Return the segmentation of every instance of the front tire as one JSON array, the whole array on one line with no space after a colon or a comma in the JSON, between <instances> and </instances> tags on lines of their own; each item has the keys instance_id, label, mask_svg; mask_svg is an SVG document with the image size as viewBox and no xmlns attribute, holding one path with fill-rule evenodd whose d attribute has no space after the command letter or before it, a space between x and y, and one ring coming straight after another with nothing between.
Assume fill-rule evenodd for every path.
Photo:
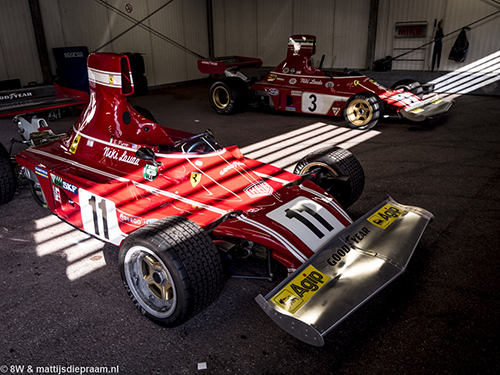
<instances>
[{"instance_id":1,"label":"front tire","mask_svg":"<svg viewBox=\"0 0 500 375\"><path fill-rule=\"evenodd\" d=\"M401 80L392 85L391 87L393 90L397 90L402 89L408 92L410 92L417 96L421 99L423 98L423 89L420 83L417 81L409 79L404 79L406 80Z\"/></svg>"},{"instance_id":2,"label":"front tire","mask_svg":"<svg viewBox=\"0 0 500 375\"><path fill-rule=\"evenodd\" d=\"M379 119L383 116L383 104L379 97L372 93L363 93L354 95L347 101L343 112L345 121L353 128L361 130L365 130L373 128L377 123Z\"/></svg>"},{"instance_id":3,"label":"front tire","mask_svg":"<svg viewBox=\"0 0 500 375\"><path fill-rule=\"evenodd\" d=\"M213 108L217 113L226 115L233 114L243 111L247 105L249 100L249 89L247 84L242 79L235 77L227 77L214 83L210 89L210 102Z\"/></svg>"},{"instance_id":4,"label":"front tire","mask_svg":"<svg viewBox=\"0 0 500 375\"><path fill-rule=\"evenodd\" d=\"M204 230L195 223L183 217L167 217L137 230L124 240L119 253L119 264L121 276L129 296L141 312L151 320L165 326L172 327L184 323L212 303L218 295L222 287L223 279L222 261L215 246Z\"/></svg>"},{"instance_id":5,"label":"front tire","mask_svg":"<svg viewBox=\"0 0 500 375\"><path fill-rule=\"evenodd\" d=\"M317 185L332 195L343 208L346 209L356 202L362 193L364 186L365 180L363 168L355 156L349 151L336 146L331 146L316 151L309 154L299 161L294 169L294 173L298 175L307 175Z\"/></svg>"},{"instance_id":6,"label":"front tire","mask_svg":"<svg viewBox=\"0 0 500 375\"><path fill-rule=\"evenodd\" d=\"M16 190L17 184L15 169L10 159L9 153L7 151L4 146L0 142L0 205L7 203L13 199Z\"/></svg>"}]
</instances>

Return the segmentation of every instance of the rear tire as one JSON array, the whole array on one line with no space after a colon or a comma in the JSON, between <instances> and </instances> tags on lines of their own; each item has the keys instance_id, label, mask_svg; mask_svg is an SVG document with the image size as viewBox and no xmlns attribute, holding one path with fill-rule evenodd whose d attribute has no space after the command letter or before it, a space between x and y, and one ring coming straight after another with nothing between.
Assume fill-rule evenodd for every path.
<instances>
[{"instance_id":1,"label":"rear tire","mask_svg":"<svg viewBox=\"0 0 500 375\"><path fill-rule=\"evenodd\" d=\"M383 116L383 104L380 98L376 95L372 93L360 93L352 96L345 105L343 113L345 121L353 128L361 130L365 130L373 128L377 123L379 119Z\"/></svg>"},{"instance_id":2,"label":"rear tire","mask_svg":"<svg viewBox=\"0 0 500 375\"><path fill-rule=\"evenodd\" d=\"M171 327L179 325L193 317L213 302L221 290L223 281L222 261L217 249L204 230L195 223L183 217L167 217L137 230L124 240L119 252L119 264L121 276L129 296L141 312L151 320L162 325Z\"/></svg>"},{"instance_id":3,"label":"rear tire","mask_svg":"<svg viewBox=\"0 0 500 375\"><path fill-rule=\"evenodd\" d=\"M215 111L220 114L234 114L243 111L248 104L249 98L249 87L242 79L235 77L227 77L214 83L210 89L210 102Z\"/></svg>"},{"instance_id":4,"label":"rear tire","mask_svg":"<svg viewBox=\"0 0 500 375\"><path fill-rule=\"evenodd\" d=\"M345 209L353 205L363 192L365 180L363 168L355 156L349 151L336 146L331 146L316 151L309 154L299 161L294 169L294 173L298 175L303 175L309 173L313 173L312 178L313 182L334 197L341 206Z\"/></svg>"},{"instance_id":5,"label":"rear tire","mask_svg":"<svg viewBox=\"0 0 500 375\"><path fill-rule=\"evenodd\" d=\"M410 92L417 96L421 99L423 98L423 89L420 83L417 81L409 79L404 79L406 80L401 80L395 83L391 88L394 90L402 89L408 92Z\"/></svg>"},{"instance_id":6,"label":"rear tire","mask_svg":"<svg viewBox=\"0 0 500 375\"><path fill-rule=\"evenodd\" d=\"M17 182L16 178L15 169L12 162L11 162L9 154L3 145L0 142L0 205L4 204L12 200L14 196L17 186Z\"/></svg>"}]
</instances>

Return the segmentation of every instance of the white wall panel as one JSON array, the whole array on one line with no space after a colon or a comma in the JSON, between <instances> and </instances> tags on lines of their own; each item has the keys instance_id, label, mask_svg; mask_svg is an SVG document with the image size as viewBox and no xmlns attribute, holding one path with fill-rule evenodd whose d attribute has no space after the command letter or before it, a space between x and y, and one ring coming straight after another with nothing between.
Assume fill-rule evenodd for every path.
<instances>
[{"instance_id":1,"label":"white wall panel","mask_svg":"<svg viewBox=\"0 0 500 375\"><path fill-rule=\"evenodd\" d=\"M427 21L429 26L427 42L431 40L433 33L434 20L443 20L443 32L447 34L490 14L500 9L500 5L484 0L422 0L417 2L394 0L380 0L376 52L375 59L379 59L389 55L398 55L393 53L394 39L394 23L404 21ZM467 33L470 45L467 59L464 63L471 62L500 50L500 14L479 24L473 25L471 31ZM440 70L445 71L455 70L463 65L447 59L458 34L456 33L446 37L443 41ZM396 61L393 65L394 70L418 69L422 70L423 66L410 63L400 63ZM428 69L432 51L430 44L427 48L427 57L429 61L424 65Z\"/></svg>"},{"instance_id":2,"label":"white wall panel","mask_svg":"<svg viewBox=\"0 0 500 375\"><path fill-rule=\"evenodd\" d=\"M30 82L42 82L43 78L40 66L30 13L29 6L27 1L12 0L4 0L1 2L0 17L0 80L15 79L19 78L22 85L26 85Z\"/></svg>"},{"instance_id":3,"label":"white wall panel","mask_svg":"<svg viewBox=\"0 0 500 375\"><path fill-rule=\"evenodd\" d=\"M326 56L322 67L329 68L343 68L347 66L351 68L363 68L365 63L369 9L370 0L357 0L345 1L319 0L312 2L308 0L255 0L251 1L233 0L214 0L214 18L215 52L216 56L231 55L235 54L259 57L263 60L264 66L271 67L277 65L285 58L288 38L295 34L308 34L317 36L317 53L314 58L316 62L320 60L322 55Z\"/></svg>"}]
</instances>

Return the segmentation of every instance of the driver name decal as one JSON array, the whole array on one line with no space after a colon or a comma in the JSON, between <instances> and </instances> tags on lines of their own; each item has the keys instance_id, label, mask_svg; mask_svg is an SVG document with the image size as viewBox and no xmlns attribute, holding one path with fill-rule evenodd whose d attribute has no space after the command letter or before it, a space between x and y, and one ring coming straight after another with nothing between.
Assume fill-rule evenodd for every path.
<instances>
[{"instance_id":1,"label":"driver name decal","mask_svg":"<svg viewBox=\"0 0 500 375\"><path fill-rule=\"evenodd\" d=\"M243 189L246 194L251 198L255 198L269 196L273 194L274 192L273 188L268 184L264 181L257 181L248 186Z\"/></svg>"},{"instance_id":2,"label":"driver name decal","mask_svg":"<svg viewBox=\"0 0 500 375\"><path fill-rule=\"evenodd\" d=\"M290 313L293 314L301 307L316 293L332 278L322 273L310 264L306 269L293 279L280 293L275 296L272 300L277 306Z\"/></svg>"},{"instance_id":3,"label":"driver name decal","mask_svg":"<svg viewBox=\"0 0 500 375\"><path fill-rule=\"evenodd\" d=\"M105 146L104 149L103 156L110 159L119 161L134 165L139 165L139 159L132 155L128 154L126 150L124 150L120 155L120 152L116 149Z\"/></svg>"}]
</instances>

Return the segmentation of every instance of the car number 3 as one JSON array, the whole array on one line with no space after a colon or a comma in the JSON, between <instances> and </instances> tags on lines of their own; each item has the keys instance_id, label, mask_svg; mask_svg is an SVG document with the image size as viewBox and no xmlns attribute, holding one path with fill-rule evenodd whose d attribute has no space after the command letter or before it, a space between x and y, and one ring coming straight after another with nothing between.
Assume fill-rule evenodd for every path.
<instances>
[{"instance_id":1,"label":"car number 3","mask_svg":"<svg viewBox=\"0 0 500 375\"><path fill-rule=\"evenodd\" d=\"M317 96L314 94L310 94L309 96L310 102L310 106L309 106L306 108L310 111L308 112L315 112L317 108L316 102L317 100Z\"/></svg>"},{"instance_id":2,"label":"car number 3","mask_svg":"<svg viewBox=\"0 0 500 375\"><path fill-rule=\"evenodd\" d=\"M110 242L118 246L126 235L120 230L116 213L116 208L114 202L94 194L83 189L79 189L79 200L84 231L105 241Z\"/></svg>"}]
</instances>

